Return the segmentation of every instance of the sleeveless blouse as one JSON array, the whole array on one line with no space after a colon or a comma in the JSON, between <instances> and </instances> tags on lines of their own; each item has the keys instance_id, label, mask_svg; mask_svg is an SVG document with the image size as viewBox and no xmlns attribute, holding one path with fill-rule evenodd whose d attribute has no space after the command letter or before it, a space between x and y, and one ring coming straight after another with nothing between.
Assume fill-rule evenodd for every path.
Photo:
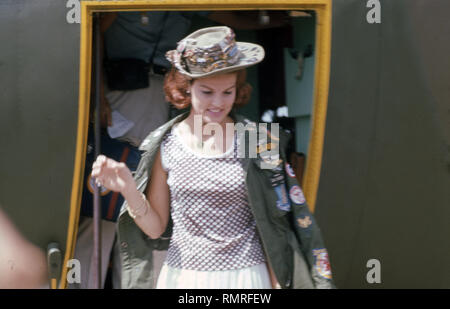
<instances>
[{"instance_id":1,"label":"sleeveless blouse","mask_svg":"<svg viewBox=\"0 0 450 309\"><path fill-rule=\"evenodd\" d=\"M190 149L178 136L175 125L172 130L166 134L161 145L161 154L162 166L168 174L167 182L170 190L171 206L171 215L173 222L173 231L165 263L170 267L201 271L215 271L239 269L254 266L265 262L265 257L257 230L255 221L249 206L244 170L241 159L237 157L237 146L236 135L232 147L222 155L216 156L203 156Z\"/></svg>"}]
</instances>

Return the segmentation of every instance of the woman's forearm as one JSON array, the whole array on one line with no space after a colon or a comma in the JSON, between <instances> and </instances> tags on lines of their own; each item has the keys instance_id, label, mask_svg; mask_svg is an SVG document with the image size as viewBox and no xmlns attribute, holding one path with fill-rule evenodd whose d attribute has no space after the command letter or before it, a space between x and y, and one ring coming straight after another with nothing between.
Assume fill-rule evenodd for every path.
<instances>
[{"instance_id":1,"label":"woman's forearm","mask_svg":"<svg viewBox=\"0 0 450 309\"><path fill-rule=\"evenodd\" d=\"M164 231L168 221L168 212L169 208L168 201L168 192L165 174L157 173L152 178L161 178L159 181L155 180L151 182L154 185L147 186L154 188L152 192L157 192L166 191L166 198L162 200L157 198L162 194L153 194L155 201L155 205L159 207L157 212L149 203L146 196L139 192L135 181L129 168L122 162L118 162L103 155L99 155L93 165L91 176L96 179L97 185L102 185L112 191L121 193L127 202L128 206L128 211L130 215L145 234L152 238L159 238ZM163 170L158 162L156 170ZM155 186L154 183L160 183L162 188ZM161 212L164 212L164 220L161 219ZM151 189L145 190L151 192Z\"/></svg>"},{"instance_id":2,"label":"woman's forearm","mask_svg":"<svg viewBox=\"0 0 450 309\"><path fill-rule=\"evenodd\" d=\"M122 194L127 202L128 206L132 213L139 211L139 215L137 215L134 219L135 222L143 232L151 238L155 239L159 238L164 231L165 228L159 215L150 204L146 199L144 195L138 191L136 187L127 190L127 191ZM143 209L142 207L146 207L148 209Z\"/></svg>"}]
</instances>

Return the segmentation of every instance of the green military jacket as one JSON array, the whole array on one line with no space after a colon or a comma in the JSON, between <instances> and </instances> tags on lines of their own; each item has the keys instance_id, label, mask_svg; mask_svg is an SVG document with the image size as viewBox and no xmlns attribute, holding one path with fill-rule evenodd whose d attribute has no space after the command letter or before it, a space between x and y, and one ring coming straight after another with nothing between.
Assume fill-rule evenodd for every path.
<instances>
[{"instance_id":1,"label":"green military jacket","mask_svg":"<svg viewBox=\"0 0 450 309\"><path fill-rule=\"evenodd\" d=\"M243 158L249 202L268 262L271 266L281 287L286 288L334 288L330 266L319 228L310 212L296 178L286 159L285 151L288 140L287 133L280 130L279 137L273 137L268 130L260 134L262 130L253 123L239 115L232 114L236 125L241 124L250 130L257 130L260 137L270 138L270 142L262 138L258 139L257 156L250 155L250 149L247 149ZM151 239L141 231L128 214L126 201L122 207L118 222L118 239L120 247L122 267L122 288L153 288L154 274L152 259L152 250L166 250L171 232L171 223L160 239ZM142 157L134 176L139 191L144 191L150 178L154 160L164 136L174 124L186 118L186 113L173 119L148 135L139 148L143 151ZM244 143L248 140L249 133L238 134L238 145ZM278 147L279 156L272 156L274 147Z\"/></svg>"}]
</instances>

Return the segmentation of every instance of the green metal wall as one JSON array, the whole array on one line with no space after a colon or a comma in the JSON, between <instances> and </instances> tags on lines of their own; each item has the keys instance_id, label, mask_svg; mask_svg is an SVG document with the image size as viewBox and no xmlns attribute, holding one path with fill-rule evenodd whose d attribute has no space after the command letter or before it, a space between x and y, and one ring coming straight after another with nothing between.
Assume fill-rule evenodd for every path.
<instances>
[{"instance_id":1,"label":"green metal wall","mask_svg":"<svg viewBox=\"0 0 450 309\"><path fill-rule=\"evenodd\" d=\"M428 1L422 0L381 1L381 24L367 24L365 17L368 11L364 0L334 0L333 5L333 22L330 88L323 162L316 209L316 215L323 231L329 251L337 285L344 288L450 288L450 247L447 239L450 234L449 163L449 121L448 104L450 100L449 45L450 24L446 15L450 9L450 2L443 0ZM381 262L381 284L370 284L366 282L367 261L374 258Z\"/></svg>"},{"instance_id":2,"label":"green metal wall","mask_svg":"<svg viewBox=\"0 0 450 309\"><path fill-rule=\"evenodd\" d=\"M65 249L66 234L73 172L78 104L79 38L79 24L67 24L65 1L44 0L36 1L13 0L15 1L0 1L0 37L1 41L0 54L0 129L1 135L0 158L0 204L28 239L44 248L49 242L56 241Z\"/></svg>"}]
</instances>

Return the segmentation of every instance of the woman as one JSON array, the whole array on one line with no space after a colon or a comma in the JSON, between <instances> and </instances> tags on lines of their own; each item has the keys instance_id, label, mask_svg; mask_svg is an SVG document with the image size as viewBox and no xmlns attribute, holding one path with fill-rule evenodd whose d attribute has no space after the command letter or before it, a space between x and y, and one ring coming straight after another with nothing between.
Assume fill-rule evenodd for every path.
<instances>
[{"instance_id":1,"label":"woman","mask_svg":"<svg viewBox=\"0 0 450 309\"><path fill-rule=\"evenodd\" d=\"M238 150L247 139L229 128L236 124L249 123L231 112L234 106L245 104L249 99L250 87L245 81L245 68L260 62L264 56L264 50L259 45L234 41L233 31L227 27L212 27L196 31L178 43L177 49L166 53L174 68L166 77L165 86L166 95L177 108L191 106L189 113L177 117L148 136L141 146L144 153L134 179L125 165L102 156L94 163L92 174L100 185L122 193L126 201L124 209L119 220L118 235L121 246L123 269L122 287L150 287L149 278L153 274L150 251L155 248L155 243L146 239L140 231L152 239L160 241L162 234L171 236L167 258L158 279L157 288L222 288L327 287L332 285L327 256L318 230L306 205L300 188L292 176L292 170L280 159L265 155L270 147L258 144L258 158L239 157ZM285 147L285 137L271 139L281 149ZM291 208L286 187L293 184L290 188ZM261 162L268 164L271 168L261 168ZM307 246L300 248L298 239Z\"/></svg>"}]
</instances>

